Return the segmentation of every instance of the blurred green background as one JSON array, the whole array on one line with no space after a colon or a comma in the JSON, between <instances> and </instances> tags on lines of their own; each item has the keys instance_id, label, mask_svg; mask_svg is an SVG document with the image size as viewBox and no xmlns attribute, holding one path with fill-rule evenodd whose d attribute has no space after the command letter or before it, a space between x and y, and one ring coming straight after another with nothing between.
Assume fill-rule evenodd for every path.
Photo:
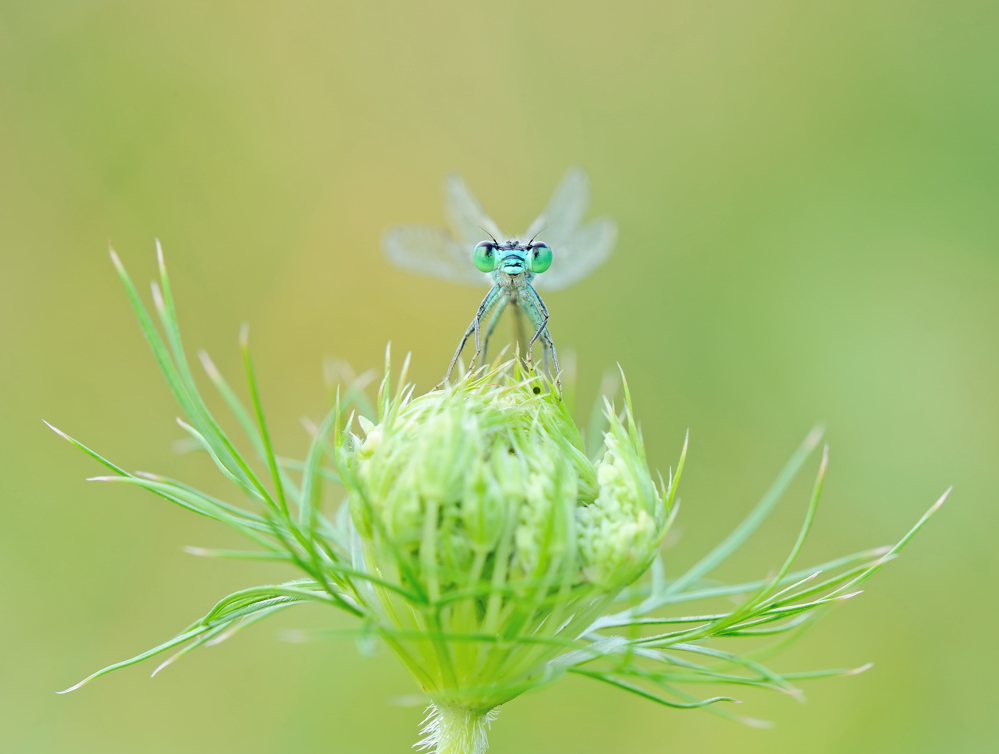
<instances>
[{"instance_id":1,"label":"blurred green background","mask_svg":"<svg viewBox=\"0 0 999 754\"><path fill-rule=\"evenodd\" d=\"M151 665L125 670L64 698L53 694L95 669L165 640L229 591L286 575L262 565L203 561L182 553L182 544L230 546L232 535L139 491L85 483L101 469L44 428L43 416L124 465L216 485L206 460L173 454L175 408L106 255L108 239L140 282L154 273L153 238L163 240L189 349L205 347L236 382L238 325L250 321L260 380L279 449L292 456L306 447L298 417L323 413L322 359L333 354L361 369L380 365L386 341L412 352L419 389L436 383L482 292L411 277L387 266L377 246L382 229L396 222L441 222L440 184L448 169L460 170L501 226L516 233L531 221L568 165L584 164L593 179L593 213L617 218L621 235L613 261L581 285L546 296L557 346L578 355L580 410L584 415L604 368L618 360L628 373L653 466L669 467L689 426L692 446L682 487L681 539L666 562L674 573L703 553L747 511L815 420L826 421L833 462L816 528L803 557L810 561L896 540L952 482L953 498L907 552L775 665L786 670L876 664L865 676L811 683L805 707L785 697L747 693L740 712L776 721L773 731L751 730L704 713L671 711L574 677L505 706L494 728L491 752L991 752L999 749L995 592L999 419L999 7L995 2L818 2L410 3L24 3L0 1L0 745L9 752L398 752L410 749L422 709L392 703L414 689L391 655L362 658L350 641L292 645L275 640L278 627L329 624L324 611L288 613L215 648L199 651L150 682ZM720 575L755 577L778 565L797 532L810 482L804 478L760 535Z\"/></svg>"}]
</instances>

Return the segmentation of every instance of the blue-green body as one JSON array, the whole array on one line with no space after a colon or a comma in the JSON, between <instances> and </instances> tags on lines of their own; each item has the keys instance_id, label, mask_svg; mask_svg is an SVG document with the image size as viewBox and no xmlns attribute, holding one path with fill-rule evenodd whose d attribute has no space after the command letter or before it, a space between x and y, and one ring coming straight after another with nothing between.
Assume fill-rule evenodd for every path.
<instances>
[{"instance_id":1,"label":"blue-green body","mask_svg":"<svg viewBox=\"0 0 999 754\"><path fill-rule=\"evenodd\" d=\"M552 360L556 382L560 391L560 369L553 341L547 328L549 316L545 305L531 283L535 276L547 270L551 264L554 253L545 242L532 241L524 243L513 239L505 242L482 241L473 249L473 262L478 269L491 275L494 284L483 300L457 348L445 378L447 382L469 337L474 334L476 350L469 365L471 369L481 354L487 351L488 341L507 305L514 304L525 313L533 331L527 350L527 363L533 365L533 344L540 338ZM487 321L484 341L481 335L483 321Z\"/></svg>"},{"instance_id":2,"label":"blue-green body","mask_svg":"<svg viewBox=\"0 0 999 754\"><path fill-rule=\"evenodd\" d=\"M519 239L506 236L486 213L460 177L452 174L445 183L445 200L449 229L415 225L398 226L388 229L382 241L387 257L398 266L416 273L462 283L492 284L462 339L446 374L445 381L449 378L468 339L474 335L476 348L470 367L486 352L489 338L507 306L513 303L515 312L523 311L532 329L532 336L527 345L527 361L531 365L534 342L540 339L552 362L555 380L561 390L558 360L548 326L548 312L536 289L557 290L571 285L589 274L609 257L616 239L616 225L609 219L599 219L581 224L588 201L588 180L584 170L573 168L566 173L545 210ZM547 242L535 241L542 232ZM484 233L492 240L480 241Z\"/></svg>"}]
</instances>

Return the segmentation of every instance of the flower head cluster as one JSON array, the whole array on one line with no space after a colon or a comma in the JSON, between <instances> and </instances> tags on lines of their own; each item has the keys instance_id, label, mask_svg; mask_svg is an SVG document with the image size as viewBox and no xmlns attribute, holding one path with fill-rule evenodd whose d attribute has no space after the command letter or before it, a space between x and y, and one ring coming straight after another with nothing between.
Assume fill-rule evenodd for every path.
<instances>
[{"instance_id":1,"label":"flower head cluster","mask_svg":"<svg viewBox=\"0 0 999 754\"><path fill-rule=\"evenodd\" d=\"M363 554L356 566L379 577L369 582L362 596L386 639L434 704L485 712L552 676L549 662L571 646L623 588L645 571L656 553L667 523L667 490L657 489L650 476L629 405L623 419L609 410L605 452L595 464L585 453L579 433L557 394L542 389L542 379L522 374L512 362L480 377L410 400L408 392L387 403L379 424L362 419L363 435L341 434L338 468L349 494L350 513Z\"/></svg>"}]
</instances>

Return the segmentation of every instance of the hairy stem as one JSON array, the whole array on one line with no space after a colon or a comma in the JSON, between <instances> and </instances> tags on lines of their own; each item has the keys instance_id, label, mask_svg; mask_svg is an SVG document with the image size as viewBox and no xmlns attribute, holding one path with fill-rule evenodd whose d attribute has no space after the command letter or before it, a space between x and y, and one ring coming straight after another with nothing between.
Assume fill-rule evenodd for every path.
<instances>
[{"instance_id":1,"label":"hairy stem","mask_svg":"<svg viewBox=\"0 0 999 754\"><path fill-rule=\"evenodd\" d=\"M487 736L490 725L496 714L496 710L472 710L455 706L432 704L427 709L427 716L423 723L422 731L424 738L417 744L420 749L437 754L483 754L488 748Z\"/></svg>"}]
</instances>

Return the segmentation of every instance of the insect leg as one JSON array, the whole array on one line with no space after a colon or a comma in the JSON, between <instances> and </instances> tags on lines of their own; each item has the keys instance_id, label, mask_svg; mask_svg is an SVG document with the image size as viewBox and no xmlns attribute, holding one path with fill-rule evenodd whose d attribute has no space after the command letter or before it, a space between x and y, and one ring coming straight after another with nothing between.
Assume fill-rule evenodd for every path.
<instances>
[{"instance_id":1,"label":"insect leg","mask_svg":"<svg viewBox=\"0 0 999 754\"><path fill-rule=\"evenodd\" d=\"M476 352L471 363L474 364L475 358L480 354L480 342L479 335L480 323L486 312L494 306L501 292L500 286L494 286L487 294L481 303L476 314L461 340L451 361L442 384L449 380L455 365L469 337L474 333L476 345Z\"/></svg>"},{"instance_id":2,"label":"insect leg","mask_svg":"<svg viewBox=\"0 0 999 754\"><path fill-rule=\"evenodd\" d=\"M499 286L495 286L486 297L481 305L473 322L476 349L469 363L469 371L472 371L479 357L483 352L482 342L480 337L480 333L483 320L495 310L495 314L490 318L487 329L486 342L507 300L505 292Z\"/></svg>"},{"instance_id":3,"label":"insect leg","mask_svg":"<svg viewBox=\"0 0 999 754\"><path fill-rule=\"evenodd\" d=\"M484 363L488 353L488 346L490 338L493 333L502 314L509 302L508 296L503 296L497 303L488 325L486 332L482 352ZM514 311L517 311L515 306Z\"/></svg>"},{"instance_id":4,"label":"insect leg","mask_svg":"<svg viewBox=\"0 0 999 754\"><path fill-rule=\"evenodd\" d=\"M527 362L532 364L533 345L546 329L549 317L547 310L543 302L532 286L527 285L523 301L524 310L534 329L534 333L528 344L527 351Z\"/></svg>"},{"instance_id":5,"label":"insect leg","mask_svg":"<svg viewBox=\"0 0 999 754\"><path fill-rule=\"evenodd\" d=\"M561 371L553 341L546 326L544 330L541 334L542 341L547 346L546 353L550 353L553 364L553 370L555 377L557 389L560 399L562 394L561 381ZM547 314L546 319L547 322Z\"/></svg>"},{"instance_id":6,"label":"insect leg","mask_svg":"<svg viewBox=\"0 0 999 754\"><path fill-rule=\"evenodd\" d=\"M525 337L522 318L519 306L514 306L513 310L514 318L514 333L515 343L518 349L522 349L525 344Z\"/></svg>"},{"instance_id":7,"label":"insect leg","mask_svg":"<svg viewBox=\"0 0 999 754\"><path fill-rule=\"evenodd\" d=\"M533 366L532 355L533 344L540 337L552 357L557 388L561 396L560 369L554 344L547 327L549 316L548 312L542 300L532 286L526 285L526 295L523 300L524 309L535 331L528 345L527 361L529 365Z\"/></svg>"}]
</instances>

